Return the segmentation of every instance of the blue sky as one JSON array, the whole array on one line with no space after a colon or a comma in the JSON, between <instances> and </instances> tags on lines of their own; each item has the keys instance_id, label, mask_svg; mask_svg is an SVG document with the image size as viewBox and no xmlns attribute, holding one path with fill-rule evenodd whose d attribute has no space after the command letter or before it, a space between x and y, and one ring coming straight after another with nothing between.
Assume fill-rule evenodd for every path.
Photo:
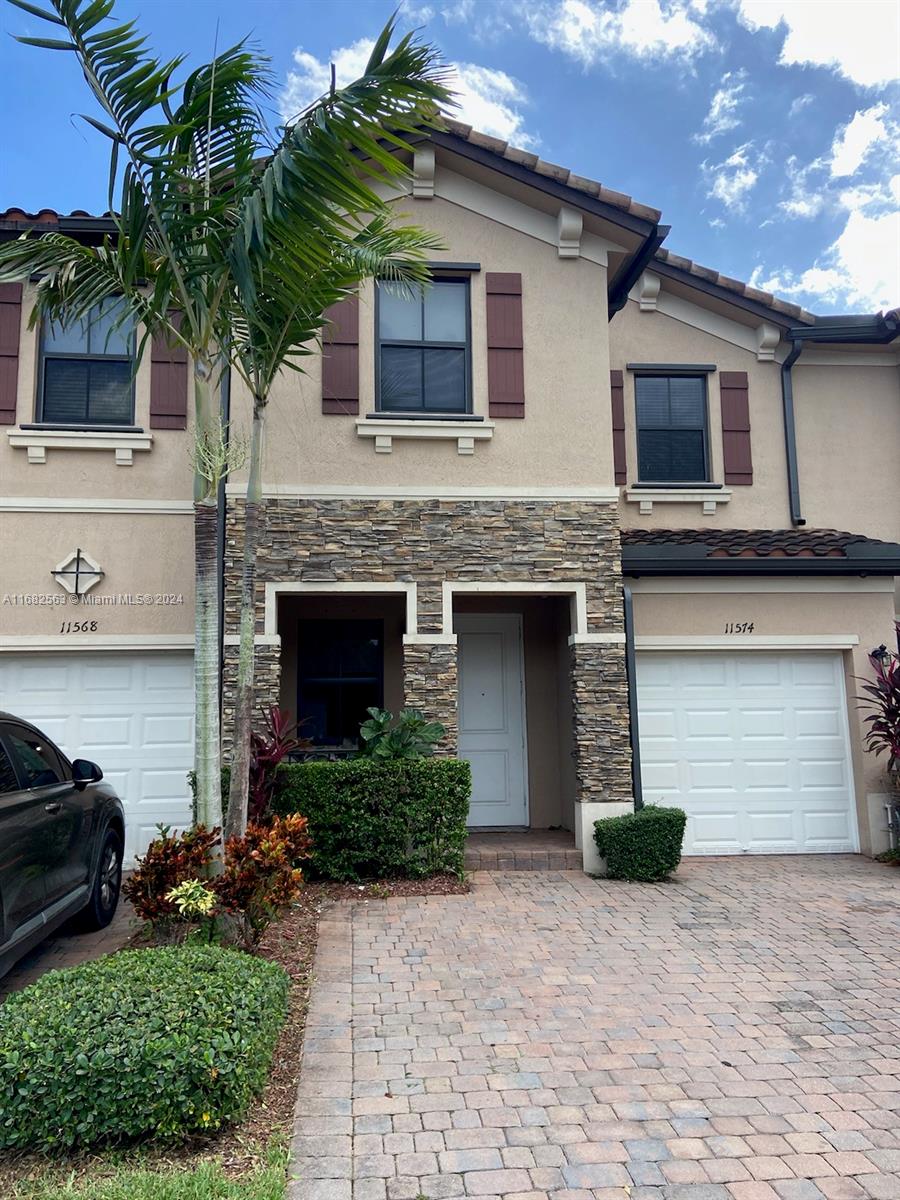
<instances>
[{"instance_id":1,"label":"blue sky","mask_svg":"<svg viewBox=\"0 0 900 1200\"><path fill-rule=\"evenodd\" d=\"M419 26L455 66L463 120L663 210L671 250L822 312L872 311L900 304L900 4L891 0L403 0L400 27ZM341 81L360 73L371 40L395 7L391 0L118 0L118 12L138 19L160 54L187 52L195 63L210 56L218 20L220 46L250 33L271 57L280 88L273 102L273 122L301 107L325 86L331 61ZM5 115L0 161L0 207L103 210L106 190L106 148L102 138L72 116L90 109L76 64L67 56L17 45L10 34L48 34L33 17L5 5L0 13L0 109Z\"/></svg>"}]
</instances>

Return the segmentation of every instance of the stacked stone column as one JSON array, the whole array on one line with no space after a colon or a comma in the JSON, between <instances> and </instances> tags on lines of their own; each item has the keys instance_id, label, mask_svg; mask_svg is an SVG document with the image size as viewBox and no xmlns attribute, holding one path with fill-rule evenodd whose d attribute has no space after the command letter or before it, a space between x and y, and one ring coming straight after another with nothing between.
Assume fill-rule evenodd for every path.
<instances>
[{"instance_id":1,"label":"stacked stone column","mask_svg":"<svg viewBox=\"0 0 900 1200\"><path fill-rule=\"evenodd\" d=\"M628 718L628 693L624 643L588 643L570 645L570 667L575 765L578 799L583 803L632 803L631 754Z\"/></svg>"},{"instance_id":2,"label":"stacked stone column","mask_svg":"<svg viewBox=\"0 0 900 1200\"><path fill-rule=\"evenodd\" d=\"M404 693L404 708L420 711L430 721L438 721L446 727L447 734L438 747L438 754L454 756L458 748L458 662L456 645L436 642L405 641L403 649Z\"/></svg>"},{"instance_id":3,"label":"stacked stone column","mask_svg":"<svg viewBox=\"0 0 900 1200\"><path fill-rule=\"evenodd\" d=\"M281 650L278 644L258 644L255 648L254 699L252 721L253 727L261 732L263 727L263 714L273 705L280 705L281 669ZM227 644L224 650L223 677L222 745L225 762L231 754L239 646Z\"/></svg>"}]
</instances>

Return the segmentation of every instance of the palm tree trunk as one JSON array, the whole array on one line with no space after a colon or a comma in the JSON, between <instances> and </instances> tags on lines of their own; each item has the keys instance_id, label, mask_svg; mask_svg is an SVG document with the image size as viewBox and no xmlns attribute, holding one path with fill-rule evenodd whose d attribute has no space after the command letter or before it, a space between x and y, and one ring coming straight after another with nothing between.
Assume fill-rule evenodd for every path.
<instances>
[{"instance_id":1,"label":"palm tree trunk","mask_svg":"<svg viewBox=\"0 0 900 1200\"><path fill-rule=\"evenodd\" d=\"M196 821L210 828L222 826L221 770L221 729L219 703L219 621L217 555L217 487L201 468L201 456L195 448L194 487L195 540L195 648L194 671L195 699L195 761ZM213 443L213 374L211 365L195 361L194 380L197 445Z\"/></svg>"},{"instance_id":2,"label":"palm tree trunk","mask_svg":"<svg viewBox=\"0 0 900 1200\"><path fill-rule=\"evenodd\" d=\"M261 497L261 475L265 401L257 398L254 403L247 490L245 499L239 654L234 715L232 756L228 808L224 836L243 836L247 823L255 658L255 582Z\"/></svg>"}]
</instances>

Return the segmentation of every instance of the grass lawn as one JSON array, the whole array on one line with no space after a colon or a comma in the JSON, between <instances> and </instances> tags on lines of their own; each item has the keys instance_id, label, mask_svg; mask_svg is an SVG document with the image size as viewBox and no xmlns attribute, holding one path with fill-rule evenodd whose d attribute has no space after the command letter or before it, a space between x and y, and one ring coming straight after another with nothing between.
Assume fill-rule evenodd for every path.
<instances>
[{"instance_id":1,"label":"grass lawn","mask_svg":"<svg viewBox=\"0 0 900 1200\"><path fill-rule=\"evenodd\" d=\"M125 1170L105 1178L61 1183L27 1185L22 1183L13 1194L14 1200L283 1200L285 1185L284 1160L236 1179L229 1179L218 1164L207 1163L188 1169L173 1168L162 1172Z\"/></svg>"}]
</instances>

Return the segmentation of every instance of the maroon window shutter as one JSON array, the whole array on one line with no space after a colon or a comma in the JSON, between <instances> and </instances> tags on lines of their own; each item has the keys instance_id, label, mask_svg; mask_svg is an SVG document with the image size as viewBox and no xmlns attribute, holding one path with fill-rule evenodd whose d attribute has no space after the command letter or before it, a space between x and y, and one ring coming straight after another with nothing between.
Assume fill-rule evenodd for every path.
<instances>
[{"instance_id":1,"label":"maroon window shutter","mask_svg":"<svg viewBox=\"0 0 900 1200\"><path fill-rule=\"evenodd\" d=\"M187 425L188 381L188 356L184 345L169 342L165 336L155 335L152 340L151 357L150 427L158 429L185 430Z\"/></svg>"},{"instance_id":2,"label":"maroon window shutter","mask_svg":"<svg viewBox=\"0 0 900 1200\"><path fill-rule=\"evenodd\" d=\"M359 305L358 296L353 295L328 308L325 314L329 323L323 329L322 386L322 413L334 415L357 415L359 411Z\"/></svg>"},{"instance_id":3,"label":"maroon window shutter","mask_svg":"<svg viewBox=\"0 0 900 1200\"><path fill-rule=\"evenodd\" d=\"M753 480L748 389L748 377L746 372L720 372L720 386L723 439L724 483L732 485L752 485Z\"/></svg>"},{"instance_id":4,"label":"maroon window shutter","mask_svg":"<svg viewBox=\"0 0 900 1200\"><path fill-rule=\"evenodd\" d=\"M610 377L612 416L614 475L616 485L625 484L627 480L626 467L625 417L624 396L624 378L622 370L610 370Z\"/></svg>"},{"instance_id":5,"label":"maroon window shutter","mask_svg":"<svg viewBox=\"0 0 900 1200\"><path fill-rule=\"evenodd\" d=\"M490 417L505 418L524 418L525 399L522 306L522 278L520 273L486 273L486 300L489 411Z\"/></svg>"},{"instance_id":6,"label":"maroon window shutter","mask_svg":"<svg viewBox=\"0 0 900 1200\"><path fill-rule=\"evenodd\" d=\"M18 365L22 299L22 285L18 283L0 284L0 424L15 424L17 403Z\"/></svg>"}]
</instances>

